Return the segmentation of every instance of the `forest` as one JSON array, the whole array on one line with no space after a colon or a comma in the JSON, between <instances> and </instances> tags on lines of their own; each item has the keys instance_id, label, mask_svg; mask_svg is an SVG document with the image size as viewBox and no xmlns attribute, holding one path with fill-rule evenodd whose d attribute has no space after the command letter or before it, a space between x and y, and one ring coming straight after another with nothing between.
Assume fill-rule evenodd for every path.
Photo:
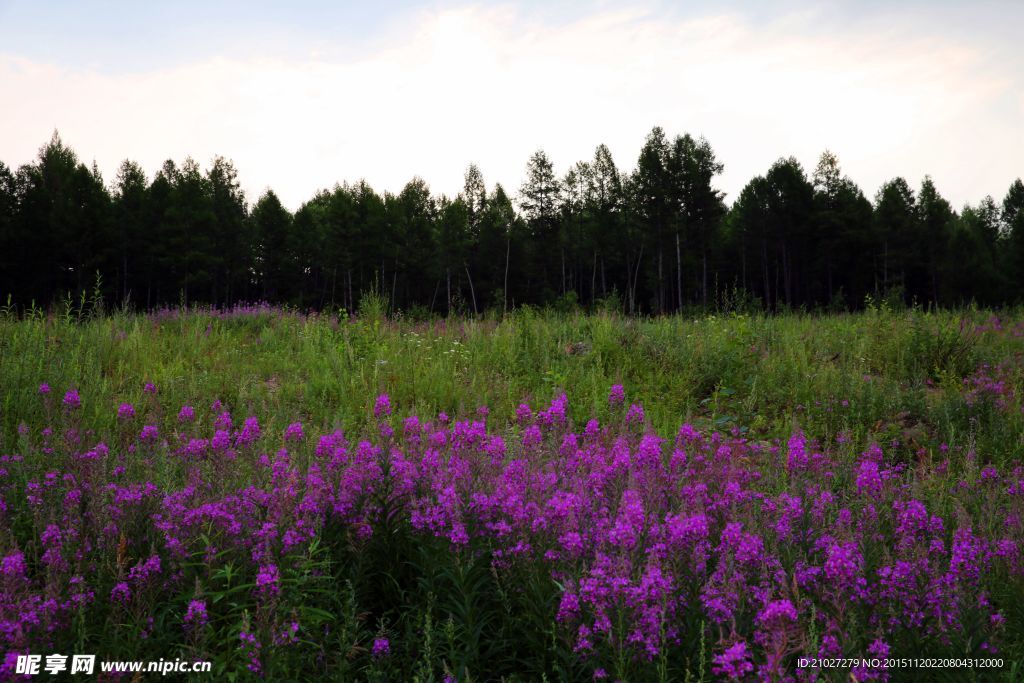
<instances>
[{"instance_id":1,"label":"forest","mask_svg":"<svg viewBox=\"0 0 1024 683\"><path fill-rule=\"evenodd\" d=\"M369 291L385 300L390 312L420 316L501 312L524 305L566 309L578 306L640 314L732 309L841 311L861 309L870 298L923 306L1004 305L1020 302L1024 290L1024 183L1014 179L1001 202L990 196L956 210L927 175L917 190L901 176L884 183L871 198L842 171L838 157L826 150L810 173L794 157L781 157L729 202L715 184L724 166L707 139L686 134L673 137L657 126L648 135L632 171L619 168L606 145L598 145L591 160L577 162L561 175L542 149L529 156L521 188L487 187L481 169L471 163L458 196L434 195L424 180L415 176L398 194L377 192L363 180L319 191L292 213L271 189L249 204L233 162L218 155L205 170L193 158L166 161L151 179L140 165L126 159L109 183L55 134L33 161L15 169L0 161L0 295L17 311L91 294L112 305L149 310L166 305L206 304L223 307L260 300L306 310L353 309Z\"/></svg>"}]
</instances>

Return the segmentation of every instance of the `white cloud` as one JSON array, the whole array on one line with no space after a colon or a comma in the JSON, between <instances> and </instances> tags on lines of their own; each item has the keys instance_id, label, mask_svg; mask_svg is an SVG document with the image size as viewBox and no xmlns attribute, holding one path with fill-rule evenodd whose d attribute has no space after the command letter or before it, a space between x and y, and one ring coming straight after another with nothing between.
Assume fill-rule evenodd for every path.
<instances>
[{"instance_id":1,"label":"white cloud","mask_svg":"<svg viewBox=\"0 0 1024 683\"><path fill-rule=\"evenodd\" d=\"M134 158L152 173L164 159L191 155L206 164L218 152L235 160L250 198L272 186L293 209L317 189L364 176L376 189L397 191L414 173L423 176L437 192L457 193L465 166L478 162L488 180L517 189L529 154L542 146L562 169L592 154L597 143L608 143L621 167L632 168L645 133L656 123L671 133L705 134L727 167L721 185L733 198L749 177L762 172L779 156L796 155L810 171L823 148L831 148L870 197L886 178L903 174L915 184L927 172L956 204L1003 192L1020 169L1012 165L1024 152L1015 106L996 106L1007 93L1020 93L1022 80L1011 67L988 59L982 47L916 34L895 25L884 31L816 34L813 16L795 14L758 26L735 14L675 20L634 11L609 11L554 28L513 10L470 7L420 14L378 50L351 61L218 58L140 74L116 75L31 62L14 55L0 55L0 157L11 164L29 161L54 128L88 161L95 158L109 180L121 159Z\"/></svg>"}]
</instances>

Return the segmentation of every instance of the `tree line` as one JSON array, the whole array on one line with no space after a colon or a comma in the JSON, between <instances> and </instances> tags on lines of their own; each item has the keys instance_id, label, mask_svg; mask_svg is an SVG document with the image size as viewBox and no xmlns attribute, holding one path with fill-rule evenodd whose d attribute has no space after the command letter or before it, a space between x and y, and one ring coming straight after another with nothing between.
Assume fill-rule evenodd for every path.
<instances>
[{"instance_id":1,"label":"tree line","mask_svg":"<svg viewBox=\"0 0 1024 683\"><path fill-rule=\"evenodd\" d=\"M137 163L124 160L110 186L55 134L33 161L13 170L0 161L0 290L19 306L42 305L95 288L106 301L146 309L179 303L223 305L260 300L312 308L355 308L364 294L374 292L393 310L421 314L478 313L524 305L613 307L629 313L660 313L750 305L771 309L857 309L870 295L925 305L1010 304L1024 296L1024 183L1015 179L1001 203L990 197L956 211L927 176L916 191L900 176L883 184L871 201L841 169L837 157L826 150L810 174L793 158L781 158L745 186L730 207L714 184L724 168L707 140L686 134L670 138L657 126L648 134L633 171L620 170L605 144L560 176L543 150L529 157L524 184L512 194L499 184L488 188L477 165L468 166L463 190L454 197L433 195L424 180L415 177L398 193L378 193L364 181L318 192L292 214L270 189L249 206L232 161L217 156L205 171L192 159L165 162L151 179Z\"/></svg>"}]
</instances>

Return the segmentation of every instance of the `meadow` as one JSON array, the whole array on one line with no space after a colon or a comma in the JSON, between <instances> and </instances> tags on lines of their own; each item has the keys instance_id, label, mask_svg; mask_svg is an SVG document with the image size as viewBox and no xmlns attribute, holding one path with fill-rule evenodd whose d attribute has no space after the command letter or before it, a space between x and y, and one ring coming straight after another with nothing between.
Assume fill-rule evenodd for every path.
<instances>
[{"instance_id":1,"label":"meadow","mask_svg":"<svg viewBox=\"0 0 1024 683\"><path fill-rule=\"evenodd\" d=\"M1024 467L1024 312L971 310L937 312L871 305L864 312L834 315L737 313L647 318L518 310L508 316L422 320L389 318L371 297L356 316L302 313L264 305L132 313L77 310L0 317L0 624L7 678L17 653L86 652L113 659L212 659L216 680L615 681L812 680L1018 680L1024 673ZM886 658L970 658L973 669L886 668ZM884 664L831 668L796 665L799 658L870 657Z\"/></svg>"}]
</instances>

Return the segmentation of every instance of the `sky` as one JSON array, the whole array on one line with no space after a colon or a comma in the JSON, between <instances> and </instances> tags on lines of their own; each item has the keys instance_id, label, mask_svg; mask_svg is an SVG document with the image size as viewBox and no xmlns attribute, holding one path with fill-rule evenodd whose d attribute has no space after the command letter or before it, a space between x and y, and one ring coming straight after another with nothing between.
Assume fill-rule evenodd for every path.
<instances>
[{"instance_id":1,"label":"sky","mask_svg":"<svg viewBox=\"0 0 1024 683\"><path fill-rule=\"evenodd\" d=\"M320 189L364 179L379 191L398 192L414 175L424 178L435 193L456 194L470 162L479 165L489 187L498 182L514 193L521 185L529 155L543 148L560 174L607 143L620 169L631 171L650 128L707 137L726 169L717 182L731 203L749 180L781 157L795 156L810 174L825 148L838 155L842 168L871 198L883 182L902 175L916 188L927 173L956 208L990 194L1000 201L1013 179L1024 175L1024 51L1017 46L1024 15L1023 2L788 1L662 2L363 2L60 2L0 0L0 160L13 167L32 161L55 129L86 163L95 162L110 184L122 159L137 160L150 175L167 159L195 158L205 168L216 154L233 160L250 203L271 187L293 211Z\"/></svg>"}]
</instances>

